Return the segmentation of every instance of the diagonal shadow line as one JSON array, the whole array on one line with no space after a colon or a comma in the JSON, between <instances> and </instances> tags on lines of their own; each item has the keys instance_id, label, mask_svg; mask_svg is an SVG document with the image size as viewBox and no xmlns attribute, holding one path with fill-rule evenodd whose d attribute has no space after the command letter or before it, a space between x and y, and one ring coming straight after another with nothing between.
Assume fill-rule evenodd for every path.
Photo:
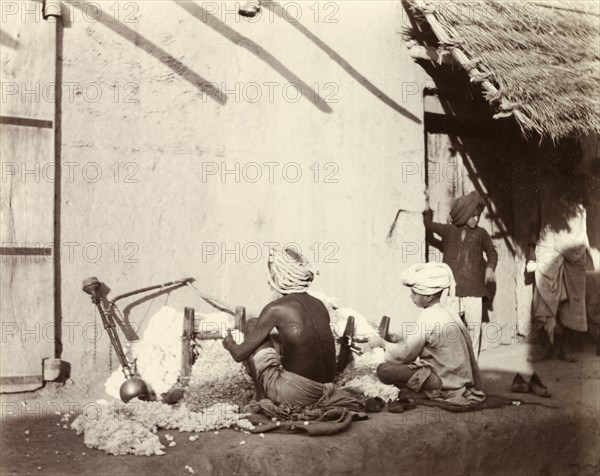
<instances>
[{"instance_id":1,"label":"diagonal shadow line","mask_svg":"<svg viewBox=\"0 0 600 476\"><path fill-rule=\"evenodd\" d=\"M371 82L359 72L346 60L298 21L289 18L284 14L281 5L276 2L265 0L261 3L275 14L287 22L295 28L329 56L332 60L342 67L349 75L385 104L397 112L418 124L422 122L419 118L396 102Z\"/></svg>"},{"instance_id":2,"label":"diagonal shadow line","mask_svg":"<svg viewBox=\"0 0 600 476\"><path fill-rule=\"evenodd\" d=\"M235 44L247 50L268 64L281 74L284 78L298 88L303 96L312 102L321 112L330 113L334 110L316 92L269 52L252 40L244 36L228 26L206 10L200 6L190 1L178 2L174 0L176 4L185 10L190 14Z\"/></svg>"},{"instance_id":3,"label":"diagonal shadow line","mask_svg":"<svg viewBox=\"0 0 600 476\"><path fill-rule=\"evenodd\" d=\"M482 179L476 168L472 165L467 157L466 146L459 136L451 136L451 140L461 157L462 162L467 170L468 175L476 190L483 199L487 210L493 210L491 201L487 193L483 188L481 183ZM516 251L511 240L513 235L507 228L503 220L498 215L498 213L492 213L491 216L492 220L501 233L501 236L504 242L512 256L516 256Z\"/></svg>"},{"instance_id":4,"label":"diagonal shadow line","mask_svg":"<svg viewBox=\"0 0 600 476\"><path fill-rule=\"evenodd\" d=\"M19 48L19 41L14 38L6 32L0 29L0 44L9 48L15 50Z\"/></svg>"},{"instance_id":5,"label":"diagonal shadow line","mask_svg":"<svg viewBox=\"0 0 600 476\"><path fill-rule=\"evenodd\" d=\"M186 80L211 97L217 102L222 105L226 104L227 99L225 94L215 86L216 84L207 80L198 74L164 50L148 40L140 34L121 23L107 20L98 7L91 3L68 0L65 3L81 10L86 8L86 15L92 16L105 26L143 50L160 61Z\"/></svg>"}]
</instances>

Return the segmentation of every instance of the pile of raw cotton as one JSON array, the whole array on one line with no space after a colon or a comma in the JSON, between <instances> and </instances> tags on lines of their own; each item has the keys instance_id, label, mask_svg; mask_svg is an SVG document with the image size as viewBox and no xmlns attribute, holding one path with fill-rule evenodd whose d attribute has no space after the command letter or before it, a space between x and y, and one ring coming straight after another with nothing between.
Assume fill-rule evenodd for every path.
<instances>
[{"instance_id":1,"label":"pile of raw cotton","mask_svg":"<svg viewBox=\"0 0 600 476\"><path fill-rule=\"evenodd\" d=\"M379 364L384 362L384 349L379 348L366 351L360 356L354 355L353 359L347 366L343 372L337 378L337 384L341 386L358 388L368 397L380 397L385 401L397 399L398 393L398 388L393 385L387 385L380 382L376 375L376 369Z\"/></svg>"},{"instance_id":2,"label":"pile of raw cotton","mask_svg":"<svg viewBox=\"0 0 600 476\"><path fill-rule=\"evenodd\" d=\"M129 352L128 359L135 362L137 372L150 386L152 390L158 395L168 391L177 381L181 367L181 354L182 350L181 337L183 329L183 314L170 307L164 306L155 314L151 317L142 334L139 341L129 345ZM115 398L119 398L119 390L125 379L120 366L108 379L105 383L105 389L107 393Z\"/></svg>"},{"instance_id":3,"label":"pile of raw cotton","mask_svg":"<svg viewBox=\"0 0 600 476\"><path fill-rule=\"evenodd\" d=\"M330 325L335 336L338 337L343 335L346 325L348 317L353 315L354 319L354 334L356 338L367 337L367 336L377 334L377 330L369 321L366 317L356 310L350 307L340 306L338 298L332 297L320 292L312 291L309 293L323 302L329 312L330 318Z\"/></svg>"},{"instance_id":4,"label":"pile of raw cotton","mask_svg":"<svg viewBox=\"0 0 600 476\"><path fill-rule=\"evenodd\" d=\"M71 426L79 434L84 434L84 443L87 447L99 449L111 454L118 455L130 454L147 456L165 454L165 449L156 433L158 429L177 429L181 432L206 432L230 427L239 424L246 427L249 423L239 411L237 406L226 404L216 404L199 412L193 412L183 404L177 408L157 402L146 402L135 399L126 404L115 402L93 416L82 414L74 420ZM175 446L172 442L169 446Z\"/></svg>"},{"instance_id":5,"label":"pile of raw cotton","mask_svg":"<svg viewBox=\"0 0 600 476\"><path fill-rule=\"evenodd\" d=\"M168 391L177 381L181 371L183 320L183 313L165 305L155 314L151 317L138 342L129 345L130 350L128 358L135 361L137 373L150 385L152 391L158 396ZM222 312L196 314L195 319L198 323L199 330L216 333L222 336L226 335L228 329L232 329L234 325L234 317ZM105 389L107 393L115 398L119 398L119 390L125 379L120 366L107 380L105 384Z\"/></svg>"},{"instance_id":6,"label":"pile of raw cotton","mask_svg":"<svg viewBox=\"0 0 600 476\"><path fill-rule=\"evenodd\" d=\"M247 403L251 400L253 393L253 386L252 381L242 364L235 362L220 340L207 340L200 342L197 347L198 357L193 367L189 385L185 393L184 400L189 408L193 410L199 410L216 403L228 403L242 405ZM240 331L232 331L232 335L237 344L243 341L243 337Z\"/></svg>"},{"instance_id":7,"label":"pile of raw cotton","mask_svg":"<svg viewBox=\"0 0 600 476\"><path fill-rule=\"evenodd\" d=\"M337 377L336 381L337 385L358 388L368 397L379 397L386 401L395 399L398 394L398 388L392 385L386 385L380 382L376 375L376 369L379 364L384 362L384 349L371 349L367 344L361 347L363 355L355 355L342 374ZM360 340L379 333L377 329L364 315L354 309L340 306L337 298L333 298L319 292L310 292L313 296L321 300L325 305L330 315L331 327L335 337L339 337L343 335L349 315L354 317L354 338Z\"/></svg>"}]
</instances>

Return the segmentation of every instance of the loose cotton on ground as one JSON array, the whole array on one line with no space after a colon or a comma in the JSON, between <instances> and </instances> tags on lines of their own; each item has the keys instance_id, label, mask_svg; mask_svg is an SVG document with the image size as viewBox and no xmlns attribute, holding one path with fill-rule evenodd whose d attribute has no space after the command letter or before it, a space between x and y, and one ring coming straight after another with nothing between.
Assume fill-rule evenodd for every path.
<instances>
[{"instance_id":1,"label":"loose cotton on ground","mask_svg":"<svg viewBox=\"0 0 600 476\"><path fill-rule=\"evenodd\" d=\"M157 429L175 429L198 432L217 430L244 421L238 411L239 407L249 402L253 393L253 384L243 365L234 361L220 340L197 341L197 357L182 404L177 408L158 402L144 402L137 400L124 404L116 402L94 419L81 415L72 424L72 428L84 436L84 443L89 447L99 449L111 454L159 455L164 454L165 447L160 441L156 433ZM177 382L181 368L181 338L184 315L169 307L163 307L149 322L140 342L133 349L133 356L137 359L138 371L158 395L167 391ZM338 385L357 387L368 397L378 396L387 401L396 398L398 391L396 387L382 384L375 375L377 365L383 361L383 349L376 349L354 358L337 380ZM342 332L349 314L355 317L355 336L360 337L375 334L376 330L361 314L349 308L340 308L330 299L326 299L334 332ZM196 316L205 323L206 331L214 331L224 336L233 326L232 316L216 315ZM118 397L118 390L123 380L120 369L107 380L107 393ZM238 330L231 333L238 344L244 338Z\"/></svg>"},{"instance_id":2,"label":"loose cotton on ground","mask_svg":"<svg viewBox=\"0 0 600 476\"><path fill-rule=\"evenodd\" d=\"M156 433L157 429L175 429L188 432L207 432L230 427L239 422L246 423L243 415L238 413L239 408L235 405L223 404L216 404L206 408L201 412L193 412L183 404L177 408L158 402L146 402L135 399L126 404L115 402L109 407L105 407L102 412L91 417L82 413L70 426L80 434L84 433L84 444L89 447L98 449L114 455L132 454L137 455L163 455L165 449Z\"/></svg>"}]
</instances>

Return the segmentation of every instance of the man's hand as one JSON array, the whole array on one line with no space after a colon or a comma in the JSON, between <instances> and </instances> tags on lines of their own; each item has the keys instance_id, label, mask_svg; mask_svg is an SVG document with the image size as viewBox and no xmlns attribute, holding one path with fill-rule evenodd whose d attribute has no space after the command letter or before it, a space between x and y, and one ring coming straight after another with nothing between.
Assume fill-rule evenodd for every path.
<instances>
[{"instance_id":1,"label":"man's hand","mask_svg":"<svg viewBox=\"0 0 600 476\"><path fill-rule=\"evenodd\" d=\"M397 343L401 341L402 341L402 336L398 334L393 333L389 333L387 337L387 341L393 343Z\"/></svg>"},{"instance_id":2,"label":"man's hand","mask_svg":"<svg viewBox=\"0 0 600 476\"><path fill-rule=\"evenodd\" d=\"M493 269L488 267L487 269L486 267L485 278L485 284L487 284L495 282L495 274Z\"/></svg>"},{"instance_id":3,"label":"man's hand","mask_svg":"<svg viewBox=\"0 0 600 476\"><path fill-rule=\"evenodd\" d=\"M230 330L228 330L227 336L223 339L222 343L224 347L228 350L229 350L236 344L234 340Z\"/></svg>"},{"instance_id":4,"label":"man's hand","mask_svg":"<svg viewBox=\"0 0 600 476\"><path fill-rule=\"evenodd\" d=\"M372 335L374 336L370 336L367 338L369 346L373 349L373 348L377 348L381 347L381 348L385 347L386 342L383 338L378 335Z\"/></svg>"}]
</instances>

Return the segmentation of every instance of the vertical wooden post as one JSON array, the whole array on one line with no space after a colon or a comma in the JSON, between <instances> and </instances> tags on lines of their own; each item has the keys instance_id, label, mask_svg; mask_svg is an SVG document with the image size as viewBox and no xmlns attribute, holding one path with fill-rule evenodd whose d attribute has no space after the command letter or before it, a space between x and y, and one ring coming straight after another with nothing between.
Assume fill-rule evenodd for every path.
<instances>
[{"instance_id":1,"label":"vertical wooden post","mask_svg":"<svg viewBox=\"0 0 600 476\"><path fill-rule=\"evenodd\" d=\"M182 351L181 378L182 384L187 384L191 375L191 371L194 361L194 356L192 343L195 330L195 326L194 322L195 318L195 313L193 308L187 308L186 306L184 313L182 341Z\"/></svg>"},{"instance_id":2,"label":"vertical wooden post","mask_svg":"<svg viewBox=\"0 0 600 476\"><path fill-rule=\"evenodd\" d=\"M15 166L17 157L20 171L37 171L35 180L22 173L13 174L3 167L0 200L2 212L0 216L0 315L2 319L2 342L0 346L0 392L16 393L34 390L44 386L43 359L59 358L64 337L61 333L64 325L61 320L56 296L60 296L60 290L54 288L60 260L51 247L61 239L55 236L55 204L60 202L60 196L55 196L57 183L52 177L60 168L61 161L55 162L55 128L56 108L60 102L58 95L50 101L45 96L41 101L38 94L2 94L0 113L0 158ZM43 12L41 2L21 2L21 15L18 21L4 21L4 5L2 9L1 41L2 75L20 85L42 85L49 94L63 86L56 75L57 27L60 21L55 24L40 20ZM22 332L4 332L4 322L14 323L20 329L50 329L44 338L26 338ZM39 181L39 169L50 173ZM72 350L78 345L70 342Z\"/></svg>"},{"instance_id":3,"label":"vertical wooden post","mask_svg":"<svg viewBox=\"0 0 600 476\"><path fill-rule=\"evenodd\" d=\"M380 322L379 328L378 332L380 337L384 338L382 339L387 339L389 332L390 321L390 317L386 316L383 316Z\"/></svg>"},{"instance_id":4,"label":"vertical wooden post","mask_svg":"<svg viewBox=\"0 0 600 476\"><path fill-rule=\"evenodd\" d=\"M239 330L244 334L246 330L246 311L245 307L241 306L236 306L234 319L235 317L235 328Z\"/></svg>"},{"instance_id":5,"label":"vertical wooden post","mask_svg":"<svg viewBox=\"0 0 600 476\"><path fill-rule=\"evenodd\" d=\"M351 345L355 334L355 320L354 316L348 316L346 326L340 344L340 348L339 353L336 364L336 372L341 373L353 358L353 357L350 345Z\"/></svg>"}]
</instances>

